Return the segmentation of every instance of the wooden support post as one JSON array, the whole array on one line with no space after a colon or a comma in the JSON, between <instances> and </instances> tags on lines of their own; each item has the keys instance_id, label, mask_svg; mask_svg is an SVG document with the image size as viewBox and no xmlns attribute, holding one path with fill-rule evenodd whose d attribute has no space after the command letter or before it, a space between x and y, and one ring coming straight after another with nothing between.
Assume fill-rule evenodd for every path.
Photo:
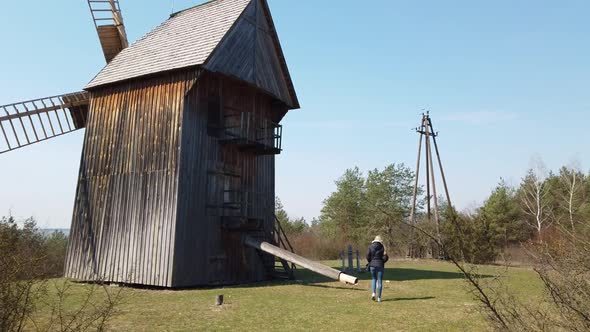
<instances>
[{"instance_id":1,"label":"wooden support post","mask_svg":"<svg viewBox=\"0 0 590 332\"><path fill-rule=\"evenodd\" d=\"M244 239L244 244L251 247L265 252L295 264L332 279L348 284L357 284L358 280L356 277L345 274L340 271L311 260L305 258L283 249L277 247L269 243L251 238L247 236Z\"/></svg>"},{"instance_id":2,"label":"wooden support post","mask_svg":"<svg viewBox=\"0 0 590 332\"><path fill-rule=\"evenodd\" d=\"M428 111L422 117L420 127L415 130L420 134L416 170L416 177L414 185L414 191L412 200L412 204L409 217L411 222L415 222L416 206L418 190L418 184L420 169L423 137L425 137L424 147L425 149L426 175L426 209L427 221L430 222L432 215L432 207L434 207L434 218L437 236L440 238L440 215L438 205L438 198L436 186L436 179L435 170L432 152L432 143L434 147L444 186L446 197L450 208L452 208L451 202L445 175L443 169L440 155L436 139L438 134L434 131ZM413 230L410 230L410 244L408 256L413 256ZM433 255L436 253L433 250ZM431 205L431 198L433 203Z\"/></svg>"},{"instance_id":3,"label":"wooden support post","mask_svg":"<svg viewBox=\"0 0 590 332\"><path fill-rule=\"evenodd\" d=\"M431 181L432 191L433 195L434 215L435 225L436 223L437 236L440 236L439 231L439 223L438 206L435 176L433 164L432 151L430 141L430 136L435 135L431 132L426 141L428 154L429 154L427 158L429 162L427 166L430 170L430 177L429 181Z\"/></svg>"},{"instance_id":4,"label":"wooden support post","mask_svg":"<svg viewBox=\"0 0 590 332\"><path fill-rule=\"evenodd\" d=\"M420 133L419 142L417 160L416 166L416 170L414 188L413 192L412 205L410 213L410 223L413 223L414 221L417 199L418 186L418 182L420 170L420 161L421 157L422 145L423 135L421 134Z\"/></svg>"},{"instance_id":5,"label":"wooden support post","mask_svg":"<svg viewBox=\"0 0 590 332\"><path fill-rule=\"evenodd\" d=\"M352 245L349 244L347 247L348 259L348 271L353 271L354 267L353 262L353 250Z\"/></svg>"},{"instance_id":6,"label":"wooden support post","mask_svg":"<svg viewBox=\"0 0 590 332\"><path fill-rule=\"evenodd\" d=\"M442 164L438 147L436 140L436 136L433 136L433 142L434 144L438 162L445 191L448 207L448 208L452 208L452 204L451 202L447 184L445 175ZM430 128L434 133L434 131L430 117L428 121L429 123Z\"/></svg>"},{"instance_id":7,"label":"wooden support post","mask_svg":"<svg viewBox=\"0 0 590 332\"><path fill-rule=\"evenodd\" d=\"M426 122L426 115L423 115L422 124L426 138L425 150L426 154L425 158L426 160L426 184L427 192L426 190L427 212L427 220L430 224L431 219L430 190L430 171L429 166L430 162L429 158L430 154L429 147L429 129Z\"/></svg>"}]
</instances>

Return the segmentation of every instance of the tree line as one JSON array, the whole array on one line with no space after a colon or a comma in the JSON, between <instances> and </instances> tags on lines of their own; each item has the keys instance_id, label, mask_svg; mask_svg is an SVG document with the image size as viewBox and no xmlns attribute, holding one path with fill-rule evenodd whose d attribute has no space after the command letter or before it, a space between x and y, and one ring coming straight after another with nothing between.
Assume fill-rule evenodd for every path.
<instances>
[{"instance_id":1,"label":"tree line","mask_svg":"<svg viewBox=\"0 0 590 332\"><path fill-rule=\"evenodd\" d=\"M291 219L277 197L276 214L299 253L321 259L334 259L348 243L363 249L377 233L384 237L389 252L396 255L417 257L436 256L431 247L432 241L398 221L408 221L412 203L415 175L411 169L403 164L391 164L384 168L370 170L365 174L357 167L349 168L335 182L337 189L324 200L320 216L307 223L303 218ZM540 161L536 166L526 171L518 185L512 186L501 179L480 207L470 211L459 212L449 209L444 198L439 197L440 235L445 241L453 242L456 231L448 221L449 210L453 212L465 235L465 260L476 263L493 262L508 249L527 241L542 242L555 236L557 226L568 232L577 233L590 218L590 175L571 167L562 167L556 172L547 172ZM414 219L415 223L424 229L436 233L436 224L427 222L424 208L426 201L422 188L418 188L417 212Z\"/></svg>"}]
</instances>

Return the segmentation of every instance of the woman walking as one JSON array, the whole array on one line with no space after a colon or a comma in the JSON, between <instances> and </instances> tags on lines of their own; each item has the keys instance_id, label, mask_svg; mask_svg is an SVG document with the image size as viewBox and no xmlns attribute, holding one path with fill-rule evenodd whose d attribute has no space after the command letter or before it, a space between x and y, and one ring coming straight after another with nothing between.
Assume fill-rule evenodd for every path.
<instances>
[{"instance_id":1,"label":"woman walking","mask_svg":"<svg viewBox=\"0 0 590 332\"><path fill-rule=\"evenodd\" d=\"M377 302L381 302L382 290L382 282L384 270L384 264L387 262L388 258L381 236L376 236L372 242L368 249L367 256L366 256L368 263L372 278L372 294L371 299L374 301L377 295Z\"/></svg>"}]
</instances>

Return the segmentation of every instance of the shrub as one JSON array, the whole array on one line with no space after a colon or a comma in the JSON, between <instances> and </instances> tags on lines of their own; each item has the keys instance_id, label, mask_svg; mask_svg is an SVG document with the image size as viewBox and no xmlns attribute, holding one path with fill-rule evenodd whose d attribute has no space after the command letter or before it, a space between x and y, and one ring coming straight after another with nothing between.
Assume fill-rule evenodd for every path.
<instances>
[{"instance_id":1,"label":"shrub","mask_svg":"<svg viewBox=\"0 0 590 332\"><path fill-rule=\"evenodd\" d=\"M32 328L43 331L55 330L66 331L96 330L101 331L105 330L108 322L114 313L116 305L120 302L121 289L114 292L103 286L103 292L97 291L100 285L89 286L79 305L71 311L64 310L63 304L70 295L68 281L58 281L50 282L49 278L62 276L67 239L63 233L56 232L47 237L37 229L35 221L31 218L24 221L20 228L13 217L1 217L0 222L0 331L21 331ZM48 324L40 325L35 322L35 316L40 305L52 309ZM50 295L55 292L57 296Z\"/></svg>"}]
</instances>

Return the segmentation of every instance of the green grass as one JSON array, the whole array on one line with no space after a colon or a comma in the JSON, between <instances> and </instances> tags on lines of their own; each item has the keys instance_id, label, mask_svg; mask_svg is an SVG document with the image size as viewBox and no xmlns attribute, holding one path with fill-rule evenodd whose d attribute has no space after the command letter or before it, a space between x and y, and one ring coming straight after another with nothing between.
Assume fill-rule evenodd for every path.
<instances>
[{"instance_id":1,"label":"green grass","mask_svg":"<svg viewBox=\"0 0 590 332\"><path fill-rule=\"evenodd\" d=\"M468 292L469 288L456 268L449 263L430 261L392 261L387 264L384 280L383 303L370 302L370 274L359 274L360 282L355 286L349 286L329 280L310 271L300 270L296 272L297 281L278 281L261 284L210 289L180 290L151 290L127 288L123 290L124 301L118 308L119 314L113 318L109 326L112 331L200 331L204 330L239 331L305 331L309 330L332 331L366 330L370 329L393 331L479 331L488 329L483 315L478 309L478 304ZM533 299L540 294L540 284L531 270L524 268L513 268L506 270L502 267L482 266L479 272L489 276L502 274L521 297ZM75 284L71 290L76 294L64 305L72 306L78 303L87 285ZM225 295L225 304L220 307L214 305L216 294ZM338 266L338 262L327 262L333 266Z\"/></svg>"}]
</instances>

